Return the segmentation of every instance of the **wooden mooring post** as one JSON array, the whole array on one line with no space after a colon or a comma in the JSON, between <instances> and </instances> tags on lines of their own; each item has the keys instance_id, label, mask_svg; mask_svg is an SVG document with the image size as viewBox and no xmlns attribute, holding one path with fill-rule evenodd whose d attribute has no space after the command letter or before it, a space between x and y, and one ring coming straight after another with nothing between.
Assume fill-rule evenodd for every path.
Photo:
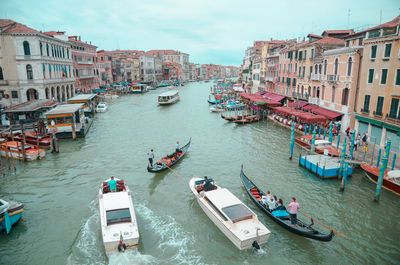
<instances>
[{"instance_id":1,"label":"wooden mooring post","mask_svg":"<svg viewBox=\"0 0 400 265\"><path fill-rule=\"evenodd\" d=\"M22 161L24 161L25 163L26 159L25 146L25 131L24 124L21 124L22 141L21 144L22 157Z\"/></svg>"}]
</instances>

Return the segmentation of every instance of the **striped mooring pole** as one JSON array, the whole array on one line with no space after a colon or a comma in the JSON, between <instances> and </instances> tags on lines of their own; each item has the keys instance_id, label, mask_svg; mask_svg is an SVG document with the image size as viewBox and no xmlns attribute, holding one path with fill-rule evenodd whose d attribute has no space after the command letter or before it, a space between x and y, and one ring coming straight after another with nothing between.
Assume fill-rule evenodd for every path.
<instances>
[{"instance_id":1,"label":"striped mooring pole","mask_svg":"<svg viewBox=\"0 0 400 265\"><path fill-rule=\"evenodd\" d=\"M381 164L378 178L375 196L374 200L377 201L379 201L381 192L384 174L387 167L390 150L391 144L391 140L389 137L386 144L386 148L384 156L382 158L382 164Z\"/></svg>"}]
</instances>

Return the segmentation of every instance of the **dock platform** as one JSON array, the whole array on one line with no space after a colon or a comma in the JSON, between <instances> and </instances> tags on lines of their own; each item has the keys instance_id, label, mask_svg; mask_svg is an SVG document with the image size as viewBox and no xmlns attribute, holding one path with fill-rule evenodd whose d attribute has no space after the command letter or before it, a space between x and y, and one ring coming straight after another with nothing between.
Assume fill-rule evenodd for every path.
<instances>
[{"instance_id":1,"label":"dock platform","mask_svg":"<svg viewBox=\"0 0 400 265\"><path fill-rule=\"evenodd\" d=\"M299 165L307 169L319 177L323 179L335 178L339 177L340 165L340 161L336 158L328 156L322 155L308 155L304 156L299 156ZM351 176L353 171L353 166L348 166L347 176Z\"/></svg>"}]
</instances>

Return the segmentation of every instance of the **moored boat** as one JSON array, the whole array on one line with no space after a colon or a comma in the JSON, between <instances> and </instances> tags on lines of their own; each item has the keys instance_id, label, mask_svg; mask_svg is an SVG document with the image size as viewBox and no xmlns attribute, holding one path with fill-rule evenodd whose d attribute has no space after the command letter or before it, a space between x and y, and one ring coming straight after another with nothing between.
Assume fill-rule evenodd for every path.
<instances>
[{"instance_id":1,"label":"moored boat","mask_svg":"<svg viewBox=\"0 0 400 265\"><path fill-rule=\"evenodd\" d=\"M23 204L18 202L2 199L0 199L0 231L4 229L5 229L7 234L9 233L13 225L18 222L21 218L24 210Z\"/></svg>"},{"instance_id":2,"label":"moored boat","mask_svg":"<svg viewBox=\"0 0 400 265\"><path fill-rule=\"evenodd\" d=\"M171 167L181 160L187 152L189 148L191 143L191 138L188 143L180 149L182 151L178 153L175 150L175 152L164 157L159 161L157 163L153 164L153 167L150 167L150 165L148 165L147 170L150 172L158 172L166 170L169 167Z\"/></svg>"},{"instance_id":3,"label":"moored boat","mask_svg":"<svg viewBox=\"0 0 400 265\"><path fill-rule=\"evenodd\" d=\"M236 119L231 121L238 124L244 124L256 122L260 120L259 117L258 117L254 115L249 115L251 116L242 116L241 119Z\"/></svg>"},{"instance_id":4,"label":"moored boat","mask_svg":"<svg viewBox=\"0 0 400 265\"><path fill-rule=\"evenodd\" d=\"M103 102L100 102L96 107L96 112L101 113L106 112L108 110L108 106L107 103Z\"/></svg>"},{"instance_id":5,"label":"moored boat","mask_svg":"<svg viewBox=\"0 0 400 265\"><path fill-rule=\"evenodd\" d=\"M173 90L162 93L158 97L158 104L162 105L166 105L173 104L179 101L180 99L179 94L177 90Z\"/></svg>"},{"instance_id":6,"label":"moored boat","mask_svg":"<svg viewBox=\"0 0 400 265\"><path fill-rule=\"evenodd\" d=\"M25 132L25 142L32 145L36 145L36 147L39 143L39 147L44 148L50 148L50 144L51 138L48 134L39 134L35 132ZM21 142L23 141L22 132L20 131L16 131L18 132L13 132L13 134L7 133L2 133L1 136L9 141L16 141Z\"/></svg>"},{"instance_id":7,"label":"moored boat","mask_svg":"<svg viewBox=\"0 0 400 265\"><path fill-rule=\"evenodd\" d=\"M254 203L269 217L278 224L289 231L302 236L313 239L321 241L328 241L332 240L333 236L333 231L327 234L322 233L312 227L313 223L311 218L311 224L307 224L302 221L298 218L297 222L297 226L292 226L290 220L289 213L285 210L281 209L273 210L271 211L268 207L261 203L262 196L266 194L255 185L244 173L242 168L240 175L243 184L248 194Z\"/></svg>"},{"instance_id":8,"label":"moored boat","mask_svg":"<svg viewBox=\"0 0 400 265\"><path fill-rule=\"evenodd\" d=\"M340 150L334 147L329 141L321 139L320 137L316 136L315 139L314 148L315 146L315 152L319 154L325 154L326 151L330 156L336 156L334 157L340 156ZM311 135L303 135L295 138L295 142L300 146L306 149L307 150L311 150L312 137L314 137Z\"/></svg>"},{"instance_id":9,"label":"moored boat","mask_svg":"<svg viewBox=\"0 0 400 265\"><path fill-rule=\"evenodd\" d=\"M225 109L221 106L217 105L214 106L209 108L210 111L213 112L223 112L224 110Z\"/></svg>"},{"instance_id":10,"label":"moored boat","mask_svg":"<svg viewBox=\"0 0 400 265\"><path fill-rule=\"evenodd\" d=\"M106 252L116 251L117 250L121 251L139 244L139 232L133 203L130 190L123 180L115 178L116 182L116 192L111 192L108 183L111 179L107 179L100 185L98 197L99 199L99 210L101 230L103 242Z\"/></svg>"},{"instance_id":11,"label":"moored boat","mask_svg":"<svg viewBox=\"0 0 400 265\"><path fill-rule=\"evenodd\" d=\"M400 195L400 170L385 170L382 185L384 188L398 195ZM381 168L365 164L362 164L361 167L365 173L366 175L372 182L377 183L378 178L380 169Z\"/></svg>"},{"instance_id":12,"label":"moored boat","mask_svg":"<svg viewBox=\"0 0 400 265\"><path fill-rule=\"evenodd\" d=\"M5 157L9 157L11 156L14 158L18 159L23 160L23 152L25 152L25 157L26 161L31 161L43 158L46 154L45 150L39 148L39 147L28 144L24 144L24 149L23 151L22 144L23 143L16 141L4 141L0 143L0 150L1 156Z\"/></svg>"},{"instance_id":13,"label":"moored boat","mask_svg":"<svg viewBox=\"0 0 400 265\"><path fill-rule=\"evenodd\" d=\"M252 247L259 248L259 245L266 243L270 235L270 231L259 221L257 215L227 189L218 186L212 183L212 179L207 180L211 184L205 184L205 179L193 177L189 182L189 185L191 190L195 196L200 206L213 223L218 227L233 244L241 250Z\"/></svg>"}]
</instances>

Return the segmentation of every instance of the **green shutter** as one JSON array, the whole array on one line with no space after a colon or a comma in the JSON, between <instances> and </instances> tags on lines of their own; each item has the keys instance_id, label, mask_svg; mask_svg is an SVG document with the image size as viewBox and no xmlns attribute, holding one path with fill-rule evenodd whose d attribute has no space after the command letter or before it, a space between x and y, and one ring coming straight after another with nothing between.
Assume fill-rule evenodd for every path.
<instances>
[{"instance_id":1,"label":"green shutter","mask_svg":"<svg viewBox=\"0 0 400 265\"><path fill-rule=\"evenodd\" d=\"M382 113L383 104L384 100L384 97L378 96L376 111L376 114L381 115Z\"/></svg>"},{"instance_id":2,"label":"green shutter","mask_svg":"<svg viewBox=\"0 0 400 265\"><path fill-rule=\"evenodd\" d=\"M364 104L364 112L369 112L369 105L370 99L370 95L365 95Z\"/></svg>"},{"instance_id":3,"label":"green shutter","mask_svg":"<svg viewBox=\"0 0 400 265\"><path fill-rule=\"evenodd\" d=\"M293 78L293 85L295 88L296 84L296 78Z\"/></svg>"},{"instance_id":4,"label":"green shutter","mask_svg":"<svg viewBox=\"0 0 400 265\"><path fill-rule=\"evenodd\" d=\"M386 84L387 76L387 71L389 70L385 69L382 69L382 71L381 84Z\"/></svg>"},{"instance_id":5,"label":"green shutter","mask_svg":"<svg viewBox=\"0 0 400 265\"><path fill-rule=\"evenodd\" d=\"M396 80L395 85L400 85L400 69L397 69Z\"/></svg>"},{"instance_id":6,"label":"green shutter","mask_svg":"<svg viewBox=\"0 0 400 265\"><path fill-rule=\"evenodd\" d=\"M392 44L390 43L388 44L386 44L385 47L385 53L384 57L388 58L389 57L390 57L391 52L391 48Z\"/></svg>"},{"instance_id":7,"label":"green shutter","mask_svg":"<svg viewBox=\"0 0 400 265\"><path fill-rule=\"evenodd\" d=\"M376 55L377 47L378 46L374 45L372 46L371 47L371 58L376 58Z\"/></svg>"},{"instance_id":8,"label":"green shutter","mask_svg":"<svg viewBox=\"0 0 400 265\"><path fill-rule=\"evenodd\" d=\"M373 81L374 69L369 69L368 83L373 83Z\"/></svg>"},{"instance_id":9,"label":"green shutter","mask_svg":"<svg viewBox=\"0 0 400 265\"><path fill-rule=\"evenodd\" d=\"M399 101L399 99L397 98L392 98L390 109L390 111L389 116L393 118L396 118L397 116Z\"/></svg>"}]
</instances>

